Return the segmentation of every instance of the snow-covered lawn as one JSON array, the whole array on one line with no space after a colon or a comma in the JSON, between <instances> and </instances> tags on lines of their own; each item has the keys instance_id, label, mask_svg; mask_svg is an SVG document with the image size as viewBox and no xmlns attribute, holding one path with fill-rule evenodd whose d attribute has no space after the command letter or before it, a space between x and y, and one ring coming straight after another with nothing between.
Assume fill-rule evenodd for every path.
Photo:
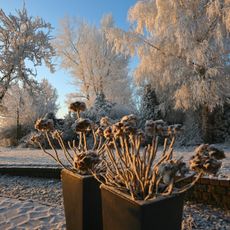
<instances>
[{"instance_id":1,"label":"snow-covered lawn","mask_svg":"<svg viewBox=\"0 0 230 230\"><path fill-rule=\"evenodd\" d=\"M8 165L17 166L22 165L31 166L29 165L37 166L39 165L44 166L48 165L53 166L58 166L58 164L49 156L39 149L32 149L20 148L22 149L16 148L0 148L0 166L3 165ZM58 153L61 159L65 160L65 158L61 150L58 150ZM52 153L52 150L46 150L51 153Z\"/></svg>"},{"instance_id":2,"label":"snow-covered lawn","mask_svg":"<svg viewBox=\"0 0 230 230\"><path fill-rule=\"evenodd\" d=\"M38 149L29 149L7 148L0 148L0 168L2 164L3 165L15 166L24 165L29 166L31 165L44 167L48 165L57 166L59 165L50 157ZM222 167L220 171L220 174L227 175L230 179L230 144L221 144L215 146L222 148L225 151L226 157L223 161ZM174 156L179 157L183 156L185 161L188 161L193 153L194 147L189 146L189 147L185 146L187 147L183 147L175 148L174 152ZM58 150L58 153L61 159L65 159L61 150ZM159 154L161 151L161 146L159 149ZM53 151L51 150L47 150L51 152Z\"/></svg>"}]
</instances>

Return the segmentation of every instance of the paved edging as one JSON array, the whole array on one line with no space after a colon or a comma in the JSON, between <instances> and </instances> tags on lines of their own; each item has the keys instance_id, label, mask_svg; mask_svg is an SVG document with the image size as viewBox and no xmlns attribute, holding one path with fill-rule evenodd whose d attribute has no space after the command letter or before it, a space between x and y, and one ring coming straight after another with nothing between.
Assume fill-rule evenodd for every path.
<instances>
[{"instance_id":1,"label":"paved edging","mask_svg":"<svg viewBox=\"0 0 230 230\"><path fill-rule=\"evenodd\" d=\"M36 177L51 178L55 178L60 179L61 168L49 166L44 167L39 167L35 165L33 166L4 166L0 165L0 174L5 174L15 176L25 176Z\"/></svg>"}]
</instances>

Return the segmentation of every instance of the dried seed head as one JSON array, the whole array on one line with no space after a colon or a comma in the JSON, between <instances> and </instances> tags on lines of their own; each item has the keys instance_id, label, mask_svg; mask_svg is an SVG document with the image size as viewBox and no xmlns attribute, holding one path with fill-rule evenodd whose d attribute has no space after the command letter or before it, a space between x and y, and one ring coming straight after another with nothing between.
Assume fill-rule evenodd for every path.
<instances>
[{"instance_id":1,"label":"dried seed head","mask_svg":"<svg viewBox=\"0 0 230 230\"><path fill-rule=\"evenodd\" d=\"M134 135L136 133L137 129L135 126L133 126L126 124L125 126L124 124L123 131L124 133L128 135L131 135L129 134Z\"/></svg>"},{"instance_id":2,"label":"dried seed head","mask_svg":"<svg viewBox=\"0 0 230 230\"><path fill-rule=\"evenodd\" d=\"M125 125L127 125L127 124L131 126L134 126L134 128L137 124L137 117L133 114L129 114L131 115L127 115L123 117L121 117L123 118L119 121Z\"/></svg>"},{"instance_id":3,"label":"dried seed head","mask_svg":"<svg viewBox=\"0 0 230 230\"><path fill-rule=\"evenodd\" d=\"M157 170L157 175L161 177L162 177L163 183L165 184L169 184L174 177L175 177L177 172L179 169L176 164L172 161L168 161L170 162L165 162L159 165L158 169Z\"/></svg>"},{"instance_id":4,"label":"dried seed head","mask_svg":"<svg viewBox=\"0 0 230 230\"><path fill-rule=\"evenodd\" d=\"M106 128L103 133L105 138L107 139L111 139L113 136L112 129L110 126Z\"/></svg>"},{"instance_id":5,"label":"dried seed head","mask_svg":"<svg viewBox=\"0 0 230 230\"><path fill-rule=\"evenodd\" d=\"M115 123L112 127L112 132L115 138L121 137L123 134L123 124L120 122Z\"/></svg>"},{"instance_id":6,"label":"dried seed head","mask_svg":"<svg viewBox=\"0 0 230 230\"><path fill-rule=\"evenodd\" d=\"M203 155L205 151L207 151L209 145L207 144L203 144L199 145L199 146L195 148L195 152L196 154L200 154Z\"/></svg>"},{"instance_id":7,"label":"dried seed head","mask_svg":"<svg viewBox=\"0 0 230 230\"><path fill-rule=\"evenodd\" d=\"M56 130L52 132L52 138L55 139L60 139L58 138L62 136L62 132L58 130Z\"/></svg>"},{"instance_id":8,"label":"dried seed head","mask_svg":"<svg viewBox=\"0 0 230 230\"><path fill-rule=\"evenodd\" d=\"M98 127L95 133L97 135L102 137L103 135L104 137L104 129L102 127Z\"/></svg>"},{"instance_id":9,"label":"dried seed head","mask_svg":"<svg viewBox=\"0 0 230 230\"><path fill-rule=\"evenodd\" d=\"M167 133L169 136L173 136L181 132L182 130L182 125L180 124L176 124L168 126Z\"/></svg>"},{"instance_id":10,"label":"dried seed head","mask_svg":"<svg viewBox=\"0 0 230 230\"><path fill-rule=\"evenodd\" d=\"M37 120L35 124L35 129L39 130L40 131L50 131L54 130L54 123L52 119L43 119L41 118Z\"/></svg>"},{"instance_id":11,"label":"dried seed head","mask_svg":"<svg viewBox=\"0 0 230 230\"><path fill-rule=\"evenodd\" d=\"M85 103L80 101L78 101L71 103L69 106L69 110L75 112L85 111L86 109L86 104Z\"/></svg>"},{"instance_id":12,"label":"dried seed head","mask_svg":"<svg viewBox=\"0 0 230 230\"><path fill-rule=\"evenodd\" d=\"M160 135L158 134L163 135L166 125L166 123L162 120L147 120L145 124L145 132L147 136Z\"/></svg>"},{"instance_id":13,"label":"dried seed head","mask_svg":"<svg viewBox=\"0 0 230 230\"><path fill-rule=\"evenodd\" d=\"M111 124L108 117L106 115L104 118L103 116L100 120L100 126L103 127L108 127L110 124L111 126Z\"/></svg>"},{"instance_id":14,"label":"dried seed head","mask_svg":"<svg viewBox=\"0 0 230 230\"><path fill-rule=\"evenodd\" d=\"M86 174L90 172L90 170L94 170L95 165L97 165L100 161L100 159L96 151L91 150L84 152L83 152L74 157L74 167L82 172Z\"/></svg>"},{"instance_id":15,"label":"dried seed head","mask_svg":"<svg viewBox=\"0 0 230 230\"><path fill-rule=\"evenodd\" d=\"M207 150L208 150L210 156L216 158L214 159L220 160L226 158L226 157L223 150L221 150L211 145L209 145Z\"/></svg>"},{"instance_id":16,"label":"dried seed head","mask_svg":"<svg viewBox=\"0 0 230 230\"><path fill-rule=\"evenodd\" d=\"M221 159L223 159L225 156L224 151L216 148L207 144L202 144L195 149L195 156L193 156L190 160L190 169L191 169L198 172L203 172L209 174L216 174L220 168L222 164L222 162L218 160Z\"/></svg>"},{"instance_id":17,"label":"dried seed head","mask_svg":"<svg viewBox=\"0 0 230 230\"><path fill-rule=\"evenodd\" d=\"M42 143L43 142L45 138L44 138L43 134L39 133L39 134L34 135L30 138L30 142L31 141L35 143Z\"/></svg>"},{"instance_id":18,"label":"dried seed head","mask_svg":"<svg viewBox=\"0 0 230 230\"><path fill-rule=\"evenodd\" d=\"M88 119L78 118L72 126L73 129L77 132L86 132L91 130L91 128L92 122Z\"/></svg>"}]
</instances>

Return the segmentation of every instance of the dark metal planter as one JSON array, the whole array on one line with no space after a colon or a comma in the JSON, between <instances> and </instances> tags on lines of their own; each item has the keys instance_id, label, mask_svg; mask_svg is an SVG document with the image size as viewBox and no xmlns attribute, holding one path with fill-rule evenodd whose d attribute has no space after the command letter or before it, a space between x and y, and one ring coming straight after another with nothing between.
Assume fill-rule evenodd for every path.
<instances>
[{"instance_id":1,"label":"dark metal planter","mask_svg":"<svg viewBox=\"0 0 230 230\"><path fill-rule=\"evenodd\" d=\"M102 201L103 223L103 230L180 230L181 226L183 210L183 195L177 196L172 196L159 198L154 200L144 201L135 201L131 200L129 196L122 193L114 189L108 188L107 186L101 185Z\"/></svg>"},{"instance_id":2,"label":"dark metal planter","mask_svg":"<svg viewBox=\"0 0 230 230\"><path fill-rule=\"evenodd\" d=\"M62 185L63 190L64 206L66 220L66 224L67 230L102 230L102 222L101 201L101 195L100 191L99 184L93 176L83 176L75 174L67 170L63 169L61 173Z\"/></svg>"}]
</instances>

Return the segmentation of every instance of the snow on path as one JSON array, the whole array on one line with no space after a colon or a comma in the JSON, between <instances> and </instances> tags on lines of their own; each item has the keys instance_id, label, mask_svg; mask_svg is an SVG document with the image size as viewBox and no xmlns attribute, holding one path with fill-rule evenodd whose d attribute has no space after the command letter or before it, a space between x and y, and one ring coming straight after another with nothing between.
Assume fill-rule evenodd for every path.
<instances>
[{"instance_id":1,"label":"snow on path","mask_svg":"<svg viewBox=\"0 0 230 230\"><path fill-rule=\"evenodd\" d=\"M0 197L0 229L8 230L17 229L29 229L40 230L45 229L43 230L52 229L65 229L65 220L63 210L59 209L55 207L43 205L29 201L23 201L16 199Z\"/></svg>"}]
</instances>

